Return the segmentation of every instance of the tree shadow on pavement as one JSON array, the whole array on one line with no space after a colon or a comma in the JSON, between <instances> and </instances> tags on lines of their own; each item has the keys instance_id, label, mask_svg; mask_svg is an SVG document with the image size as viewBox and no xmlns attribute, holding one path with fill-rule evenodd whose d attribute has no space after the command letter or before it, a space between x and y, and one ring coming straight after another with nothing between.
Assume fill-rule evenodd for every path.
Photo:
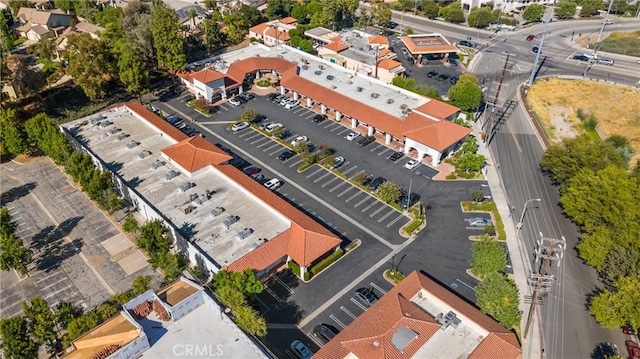
<instances>
[{"instance_id":1,"label":"tree shadow on pavement","mask_svg":"<svg viewBox=\"0 0 640 359\"><path fill-rule=\"evenodd\" d=\"M593 350L590 356L591 359L604 359L612 357L616 355L619 355L617 351L617 347L611 343L603 342L597 344Z\"/></svg>"},{"instance_id":2,"label":"tree shadow on pavement","mask_svg":"<svg viewBox=\"0 0 640 359\"><path fill-rule=\"evenodd\" d=\"M66 220L57 227L50 226L43 229L32 238L31 249L36 252L35 259L35 263L38 270L42 270L46 272L57 269L64 260L80 252L83 245L82 238L77 238L69 242L65 242L64 238L70 234L71 232L84 217L74 217Z\"/></svg>"},{"instance_id":3,"label":"tree shadow on pavement","mask_svg":"<svg viewBox=\"0 0 640 359\"><path fill-rule=\"evenodd\" d=\"M5 192L0 195L0 202L5 206L10 203L16 200L29 194L32 190L36 188L37 184L34 182L30 182L17 187L14 187Z\"/></svg>"}]
</instances>

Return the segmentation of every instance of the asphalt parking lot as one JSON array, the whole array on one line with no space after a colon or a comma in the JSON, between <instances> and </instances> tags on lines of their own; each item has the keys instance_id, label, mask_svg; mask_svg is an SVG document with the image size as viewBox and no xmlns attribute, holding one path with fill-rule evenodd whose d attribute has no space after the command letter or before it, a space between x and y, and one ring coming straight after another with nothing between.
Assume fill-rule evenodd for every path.
<instances>
[{"instance_id":1,"label":"asphalt parking lot","mask_svg":"<svg viewBox=\"0 0 640 359\"><path fill-rule=\"evenodd\" d=\"M162 278L145 263L142 268L132 273L127 273L128 257L140 251L134 248L127 248L128 252L121 252L117 259L108 252L109 245L122 234L84 194L69 183L66 176L48 158L37 158L25 164L10 162L2 164L2 203L8 210L17 226L16 233L33 252L33 260L26 278L19 279L13 271L0 272L2 295L0 299L0 309L3 318L21 313L21 302L39 294L52 306L61 301L66 301L85 308L93 308L108 299L111 294L128 290L134 278L140 275L151 275L155 284Z\"/></svg>"},{"instance_id":2,"label":"asphalt parking lot","mask_svg":"<svg viewBox=\"0 0 640 359\"><path fill-rule=\"evenodd\" d=\"M387 159L394 151L377 142L363 148L344 138L351 130L342 123L326 120L318 124L311 121L313 113L301 106L290 111L268 101L266 97L257 96L242 107L234 107L224 102L210 119L197 114L192 117L196 124L211 142L223 144L251 164L261 168L267 178L278 177L286 182L276 191L281 195L343 237L346 243L356 239L362 240L362 245L305 285L295 278L281 279L286 285L275 279L269 281L267 290L259 296L261 309L271 327L267 342L283 354L292 339L300 339L294 325L304 318L303 333L310 333L316 324L326 323L340 330L341 324L347 325L363 311L351 300L357 287L371 287L380 295L391 287L382 277L382 272L392 266L388 256L392 250L405 243L410 243L395 255L395 264L401 272L423 271L469 301L474 302L476 281L466 273L471 255L469 236L482 234L478 229L469 227L465 220L479 215L461 212L460 201L470 200L472 191L479 190L490 196L484 181L435 181L431 179L438 171L424 164L412 170L403 168L409 158L403 157L395 163ZM316 147L323 142L336 151L335 155L345 157L345 164L339 169L350 175L362 170L375 176L381 176L420 196L431 208L427 214L427 228L410 241L398 235L398 228L407 221L399 212L391 213L378 201L324 169L314 166L299 174L296 170L301 161L298 155L282 163L276 158L285 147L250 128L234 132L226 129L227 125L238 120L243 108L254 108L258 113L266 116L268 121L281 122L291 133L288 140L304 134ZM154 104L165 112L182 117L190 117L189 110L178 98ZM309 338L306 343L312 345L320 345L315 339ZM334 301L330 306L320 311L323 304ZM343 295L338 295L345 288L349 290ZM362 279L362 274L374 269Z\"/></svg>"}]
</instances>

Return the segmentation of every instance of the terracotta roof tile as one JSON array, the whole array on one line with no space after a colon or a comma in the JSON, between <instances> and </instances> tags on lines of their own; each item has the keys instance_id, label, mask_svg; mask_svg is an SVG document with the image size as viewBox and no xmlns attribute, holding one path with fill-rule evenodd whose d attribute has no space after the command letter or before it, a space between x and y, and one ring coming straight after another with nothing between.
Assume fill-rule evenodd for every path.
<instances>
[{"instance_id":1,"label":"terracotta roof tile","mask_svg":"<svg viewBox=\"0 0 640 359\"><path fill-rule=\"evenodd\" d=\"M385 49L380 50L379 54L377 55L381 58L382 57L384 57L390 54L391 52L391 50L385 48Z\"/></svg>"},{"instance_id":2,"label":"terracotta roof tile","mask_svg":"<svg viewBox=\"0 0 640 359\"><path fill-rule=\"evenodd\" d=\"M288 32L273 28L274 27L269 27L263 34L270 37L275 38L277 37L280 40L285 41L289 41L290 39Z\"/></svg>"},{"instance_id":3,"label":"terracotta roof tile","mask_svg":"<svg viewBox=\"0 0 640 359\"><path fill-rule=\"evenodd\" d=\"M207 68L206 68L191 74L192 79L194 79L200 81L200 82L205 84L219 80L224 78L225 76L224 74L214 70Z\"/></svg>"},{"instance_id":4,"label":"terracotta roof tile","mask_svg":"<svg viewBox=\"0 0 640 359\"><path fill-rule=\"evenodd\" d=\"M238 259L225 268L229 271L239 272L249 268L259 272L267 268L281 259L286 256L291 234L290 229L276 236L254 250Z\"/></svg>"},{"instance_id":5,"label":"terracotta roof tile","mask_svg":"<svg viewBox=\"0 0 640 359\"><path fill-rule=\"evenodd\" d=\"M439 151L443 151L449 147L470 134L471 130L448 121L431 121L431 124L403 133L407 137L413 139L421 143L427 144L430 147ZM412 115L417 116L419 115L410 114L410 118Z\"/></svg>"},{"instance_id":6,"label":"terracotta roof tile","mask_svg":"<svg viewBox=\"0 0 640 359\"><path fill-rule=\"evenodd\" d=\"M368 43L371 44L389 44L388 38L385 36L379 35L375 35L368 38Z\"/></svg>"},{"instance_id":7,"label":"terracotta roof tile","mask_svg":"<svg viewBox=\"0 0 640 359\"><path fill-rule=\"evenodd\" d=\"M202 168L212 164L219 165L233 158L232 157L200 136L195 136L186 139L174 145L162 149L162 152L171 158L189 172L195 172Z\"/></svg>"},{"instance_id":8,"label":"terracotta roof tile","mask_svg":"<svg viewBox=\"0 0 640 359\"><path fill-rule=\"evenodd\" d=\"M289 25L295 23L299 22L298 21L296 18L290 17L286 17L278 21L281 23Z\"/></svg>"},{"instance_id":9,"label":"terracotta roof tile","mask_svg":"<svg viewBox=\"0 0 640 359\"><path fill-rule=\"evenodd\" d=\"M191 71L179 71L175 74L179 77L191 83L193 82L192 73Z\"/></svg>"},{"instance_id":10,"label":"terracotta roof tile","mask_svg":"<svg viewBox=\"0 0 640 359\"><path fill-rule=\"evenodd\" d=\"M239 83L243 82L246 74L250 72L254 72L258 70L274 70L280 73L283 78L297 74L297 66L293 63L277 57L252 57L249 58L233 62L230 66L227 72L227 76Z\"/></svg>"},{"instance_id":11,"label":"terracotta roof tile","mask_svg":"<svg viewBox=\"0 0 640 359\"><path fill-rule=\"evenodd\" d=\"M436 53L445 53L458 52L457 48L453 45L448 44L438 37L425 37L426 42L420 43L415 41L416 37L406 36L402 36L402 41L409 51L413 54ZM427 40L432 39L432 42Z\"/></svg>"},{"instance_id":12,"label":"terracotta roof tile","mask_svg":"<svg viewBox=\"0 0 640 359\"><path fill-rule=\"evenodd\" d=\"M414 271L344 329L313 356L317 359L328 359L345 358L350 352L360 358L374 359L379 358L410 358L439 330L440 326L431 315L415 304L409 301L418 291L424 289L452 307L456 311L468 318L492 333L473 351L471 358L503 358L508 359L520 357L520 349L515 335L445 288L418 272ZM407 327L418 334L401 352L397 350L391 341L396 330L402 327Z\"/></svg>"},{"instance_id":13,"label":"terracotta roof tile","mask_svg":"<svg viewBox=\"0 0 640 359\"><path fill-rule=\"evenodd\" d=\"M392 59L385 59L380 61L379 60L378 65L379 67L385 69L390 70L399 66L401 66L403 65L399 62Z\"/></svg>"},{"instance_id":14,"label":"terracotta roof tile","mask_svg":"<svg viewBox=\"0 0 640 359\"><path fill-rule=\"evenodd\" d=\"M459 112L460 109L452 105L450 105L444 102L432 100L421 106L414 109L414 110L422 113L428 116L434 117L437 119L445 119Z\"/></svg>"},{"instance_id":15,"label":"terracotta roof tile","mask_svg":"<svg viewBox=\"0 0 640 359\"><path fill-rule=\"evenodd\" d=\"M149 110L145 106L140 103L136 101L132 101L125 104L128 109L138 115L138 117L159 130L173 139L178 142L188 138L188 136L172 125Z\"/></svg>"},{"instance_id":16,"label":"terracotta roof tile","mask_svg":"<svg viewBox=\"0 0 640 359\"><path fill-rule=\"evenodd\" d=\"M342 43L338 41L335 41L323 46L326 49L338 52L345 50L349 48L349 45L345 44Z\"/></svg>"},{"instance_id":17,"label":"terracotta roof tile","mask_svg":"<svg viewBox=\"0 0 640 359\"><path fill-rule=\"evenodd\" d=\"M250 28L249 31L254 33L263 35L265 30L268 28L269 22L263 22L265 23L261 23Z\"/></svg>"}]
</instances>

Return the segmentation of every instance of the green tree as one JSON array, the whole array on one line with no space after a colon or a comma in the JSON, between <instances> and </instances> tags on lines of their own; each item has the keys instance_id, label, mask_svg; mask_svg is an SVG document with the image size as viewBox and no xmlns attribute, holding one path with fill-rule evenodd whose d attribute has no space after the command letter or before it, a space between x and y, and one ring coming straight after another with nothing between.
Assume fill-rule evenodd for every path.
<instances>
[{"instance_id":1,"label":"green tree","mask_svg":"<svg viewBox=\"0 0 640 359\"><path fill-rule=\"evenodd\" d=\"M358 0L323 0L321 9L322 23L330 27L335 30L338 30L343 28L352 26L355 19L355 13L358 8L359 3ZM308 7L309 12L311 12ZM313 18L312 23L313 25Z\"/></svg>"},{"instance_id":2,"label":"green tree","mask_svg":"<svg viewBox=\"0 0 640 359\"><path fill-rule=\"evenodd\" d=\"M246 301L243 293L239 290L233 287L229 286L223 286L215 288L214 286L216 298L220 301L223 306L230 308L236 308L243 305L246 305Z\"/></svg>"},{"instance_id":3,"label":"green tree","mask_svg":"<svg viewBox=\"0 0 640 359\"><path fill-rule=\"evenodd\" d=\"M558 2L557 5L555 13L559 18L563 19L567 19L575 17L577 6L576 2L564 0Z\"/></svg>"},{"instance_id":4,"label":"green tree","mask_svg":"<svg viewBox=\"0 0 640 359\"><path fill-rule=\"evenodd\" d=\"M22 240L13 233L6 235L3 234L0 238L0 269L7 271L7 270L14 269L24 274L27 274L27 264L31 262L32 254L30 250L24 247Z\"/></svg>"},{"instance_id":5,"label":"green tree","mask_svg":"<svg viewBox=\"0 0 640 359\"><path fill-rule=\"evenodd\" d=\"M463 23L465 20L464 14L463 10L459 7L450 7L446 12L444 16L445 20L452 23Z\"/></svg>"},{"instance_id":6,"label":"green tree","mask_svg":"<svg viewBox=\"0 0 640 359\"><path fill-rule=\"evenodd\" d=\"M117 61L120 81L125 85L127 92L137 95L140 102L141 102L140 94L147 92L149 87L149 73L146 65L143 61L141 50L138 50L135 44L131 42L127 42L119 54Z\"/></svg>"},{"instance_id":7,"label":"green tree","mask_svg":"<svg viewBox=\"0 0 640 359\"><path fill-rule=\"evenodd\" d=\"M292 0L266 0L267 8L265 11L265 15L271 20L284 18L290 15L293 5Z\"/></svg>"},{"instance_id":8,"label":"green tree","mask_svg":"<svg viewBox=\"0 0 640 359\"><path fill-rule=\"evenodd\" d=\"M543 5L539 4L532 4L528 6L527 6L523 12L522 15L525 20L529 22L537 22L541 21L545 11L545 7Z\"/></svg>"},{"instance_id":9,"label":"green tree","mask_svg":"<svg viewBox=\"0 0 640 359\"><path fill-rule=\"evenodd\" d=\"M371 15L377 25L381 25L389 23L391 20L392 14L392 10L388 7L381 3L377 3L372 5Z\"/></svg>"},{"instance_id":10,"label":"green tree","mask_svg":"<svg viewBox=\"0 0 640 359\"><path fill-rule=\"evenodd\" d=\"M521 314L518 308L519 302L518 290L515 284L501 274L495 273L487 276L476 288L476 292L477 304L483 313L490 315L505 327L510 329L519 325L521 318Z\"/></svg>"},{"instance_id":11,"label":"green tree","mask_svg":"<svg viewBox=\"0 0 640 359\"><path fill-rule=\"evenodd\" d=\"M149 256L149 261L154 268L159 267L162 259L161 256L168 253L172 246L173 240L169 234L167 229L160 220L156 220L145 223L141 228L137 243L138 247L144 250Z\"/></svg>"},{"instance_id":12,"label":"green tree","mask_svg":"<svg viewBox=\"0 0 640 359\"><path fill-rule=\"evenodd\" d=\"M494 240L488 239L483 239L473 243L471 248L472 252L472 259L470 260L471 270L473 273L481 278L484 278L495 273L502 273L507 265L507 254L502 244Z\"/></svg>"},{"instance_id":13,"label":"green tree","mask_svg":"<svg viewBox=\"0 0 640 359\"><path fill-rule=\"evenodd\" d=\"M96 23L103 27L109 26L107 25L111 24L119 24L124 17L124 13L122 8L118 7L107 6L102 9L102 11L98 12L95 17ZM72 0L75 4L78 1ZM130 2L127 6L130 6Z\"/></svg>"},{"instance_id":14,"label":"green tree","mask_svg":"<svg viewBox=\"0 0 640 359\"><path fill-rule=\"evenodd\" d=\"M478 109L482 101L482 92L478 84L478 80L476 76L470 73L466 73L461 75L458 81L448 89L448 96L454 105L465 111L473 111Z\"/></svg>"},{"instance_id":15,"label":"green tree","mask_svg":"<svg viewBox=\"0 0 640 359\"><path fill-rule=\"evenodd\" d=\"M580 5L582 6L582 8L580 12L580 16L583 17L588 17L593 15L597 13L598 10L600 10L604 8L604 4L603 0L583 0Z\"/></svg>"},{"instance_id":16,"label":"green tree","mask_svg":"<svg viewBox=\"0 0 640 359\"><path fill-rule=\"evenodd\" d=\"M621 156L625 161L628 164L635 154L635 150L632 146L628 138L621 135L613 135L609 137L604 141L614 146L616 150Z\"/></svg>"},{"instance_id":17,"label":"green tree","mask_svg":"<svg viewBox=\"0 0 640 359\"><path fill-rule=\"evenodd\" d=\"M56 321L66 330L67 327L72 320L82 315L82 308L74 306L72 303L64 302L66 301L62 301L57 304L56 309Z\"/></svg>"},{"instance_id":18,"label":"green tree","mask_svg":"<svg viewBox=\"0 0 640 359\"><path fill-rule=\"evenodd\" d=\"M96 313L99 319L99 322L104 322L111 318L112 317L117 313L118 313L118 307L114 305L106 303L104 303L99 305L96 309Z\"/></svg>"},{"instance_id":19,"label":"green tree","mask_svg":"<svg viewBox=\"0 0 640 359\"><path fill-rule=\"evenodd\" d=\"M440 9L439 5L434 1L432 0L426 0L421 3L420 7L423 12L424 12L425 16L426 17L430 19L434 19L438 16Z\"/></svg>"},{"instance_id":20,"label":"green tree","mask_svg":"<svg viewBox=\"0 0 640 359\"><path fill-rule=\"evenodd\" d=\"M241 114L241 121L249 122L253 120L258 114L253 108L246 108L248 109L244 109Z\"/></svg>"},{"instance_id":21,"label":"green tree","mask_svg":"<svg viewBox=\"0 0 640 359\"><path fill-rule=\"evenodd\" d=\"M39 344L50 343L56 338L56 333L54 329L56 322L56 317L45 299L38 295L32 298L28 301L23 301L22 304L23 311L25 315L29 320L30 333L35 337Z\"/></svg>"},{"instance_id":22,"label":"green tree","mask_svg":"<svg viewBox=\"0 0 640 359\"><path fill-rule=\"evenodd\" d=\"M423 84L417 84L414 78L405 77L401 76L397 76L393 78L392 83L393 85L415 93L435 99L441 100L441 98L437 89L431 86Z\"/></svg>"},{"instance_id":23,"label":"green tree","mask_svg":"<svg viewBox=\"0 0 640 359\"><path fill-rule=\"evenodd\" d=\"M174 73L184 68L187 61L184 43L178 31L179 25L176 13L161 2L154 2L149 23L153 39L153 44L159 65Z\"/></svg>"},{"instance_id":24,"label":"green tree","mask_svg":"<svg viewBox=\"0 0 640 359\"><path fill-rule=\"evenodd\" d=\"M252 308L248 306L242 306L234 309L232 313L234 317L235 321L239 328L250 334L254 335L258 337L264 337L267 333L267 329L265 319L261 317L259 313Z\"/></svg>"},{"instance_id":25,"label":"green tree","mask_svg":"<svg viewBox=\"0 0 640 359\"><path fill-rule=\"evenodd\" d=\"M370 177L365 171L361 171L357 173L351 178L351 181L359 185L363 185L366 181L370 179Z\"/></svg>"},{"instance_id":26,"label":"green tree","mask_svg":"<svg viewBox=\"0 0 640 359\"><path fill-rule=\"evenodd\" d=\"M212 19L206 19L201 23L204 29L205 34L202 40L205 46L210 50L217 49L225 44L226 38L225 33L221 31L220 24L219 26L218 22Z\"/></svg>"},{"instance_id":27,"label":"green tree","mask_svg":"<svg viewBox=\"0 0 640 359\"><path fill-rule=\"evenodd\" d=\"M621 245L616 245L608 252L604 261L603 267L600 273L604 281L608 285L613 286L617 280L622 277L629 276L640 273L640 246L632 242Z\"/></svg>"},{"instance_id":28,"label":"green tree","mask_svg":"<svg viewBox=\"0 0 640 359\"><path fill-rule=\"evenodd\" d=\"M9 25L6 12L3 9L0 13L0 53L4 54L5 52L9 52L13 46L14 35L15 36L13 31Z\"/></svg>"},{"instance_id":29,"label":"green tree","mask_svg":"<svg viewBox=\"0 0 640 359\"><path fill-rule=\"evenodd\" d=\"M616 290L605 289L597 295L593 297L589 305L589 310L599 324L604 327L609 329L618 328L628 323L635 328L640 327L640 297L640 291L637 290L640 288L640 274L636 274L619 278L615 283Z\"/></svg>"},{"instance_id":30,"label":"green tree","mask_svg":"<svg viewBox=\"0 0 640 359\"><path fill-rule=\"evenodd\" d=\"M28 148L28 145L26 141L26 137L16 115L15 109L7 108L2 108L0 111L0 142L2 143L2 147L8 152L15 155L21 154L27 152Z\"/></svg>"},{"instance_id":31,"label":"green tree","mask_svg":"<svg viewBox=\"0 0 640 359\"><path fill-rule=\"evenodd\" d=\"M0 336L2 339L2 349L5 358L12 359L32 359L38 357L38 347L35 341L32 340L29 334L27 321L22 316L14 316L0 320Z\"/></svg>"},{"instance_id":32,"label":"green tree","mask_svg":"<svg viewBox=\"0 0 640 359\"><path fill-rule=\"evenodd\" d=\"M298 43L298 48L303 51L309 53L313 51L313 45L311 41L306 39L301 39Z\"/></svg>"},{"instance_id":33,"label":"green tree","mask_svg":"<svg viewBox=\"0 0 640 359\"><path fill-rule=\"evenodd\" d=\"M565 213L588 232L592 231L596 228L602 226L609 228L624 228L631 222L640 221L640 187L636 181L630 177L626 170L617 166L609 166L597 171L587 168L579 172L565 183L560 199Z\"/></svg>"},{"instance_id":34,"label":"green tree","mask_svg":"<svg viewBox=\"0 0 640 359\"><path fill-rule=\"evenodd\" d=\"M13 13L14 18L16 18L20 8L24 7L29 8L34 8L36 4L28 0L11 0L8 2L8 6L11 11L12 15Z\"/></svg>"},{"instance_id":35,"label":"green tree","mask_svg":"<svg viewBox=\"0 0 640 359\"><path fill-rule=\"evenodd\" d=\"M474 190L473 192L472 190L471 196L474 202L478 203L483 201L484 199L484 194L482 191L478 190Z\"/></svg>"},{"instance_id":36,"label":"green tree","mask_svg":"<svg viewBox=\"0 0 640 359\"><path fill-rule=\"evenodd\" d=\"M402 193L402 190L400 186L394 183L387 181L385 181L379 186L377 195L380 199L386 203L394 203L398 201Z\"/></svg>"},{"instance_id":37,"label":"green tree","mask_svg":"<svg viewBox=\"0 0 640 359\"><path fill-rule=\"evenodd\" d=\"M3 236L9 235L14 233L16 228L16 226L13 222L11 218L10 214L7 208L0 208L0 235Z\"/></svg>"},{"instance_id":38,"label":"green tree","mask_svg":"<svg viewBox=\"0 0 640 359\"><path fill-rule=\"evenodd\" d=\"M145 292L150 289L151 276L139 276L137 277L136 277L132 283L132 286L133 294L137 296Z\"/></svg>"},{"instance_id":39,"label":"green tree","mask_svg":"<svg viewBox=\"0 0 640 359\"><path fill-rule=\"evenodd\" d=\"M125 218L123 225L123 230L128 233L136 233L139 229L139 224L135 218L132 214L128 214Z\"/></svg>"},{"instance_id":40,"label":"green tree","mask_svg":"<svg viewBox=\"0 0 640 359\"><path fill-rule=\"evenodd\" d=\"M624 167L624 160L616 150L612 144L602 141L594 141L587 136L583 135L578 137L565 139L559 144L552 145L546 150L541 159L540 164L542 169L550 173L555 182L562 184L583 169L589 168L594 171L604 168L609 165Z\"/></svg>"},{"instance_id":41,"label":"green tree","mask_svg":"<svg viewBox=\"0 0 640 359\"><path fill-rule=\"evenodd\" d=\"M99 317L95 312L92 311L72 320L67 327L68 334L63 340L63 344L66 348L74 340L79 337L83 334L91 330L97 326L100 322Z\"/></svg>"},{"instance_id":42,"label":"green tree","mask_svg":"<svg viewBox=\"0 0 640 359\"><path fill-rule=\"evenodd\" d=\"M297 19L299 24L305 24L309 21L308 17L307 8L305 5L297 5L292 8L291 12L291 16Z\"/></svg>"},{"instance_id":43,"label":"green tree","mask_svg":"<svg viewBox=\"0 0 640 359\"><path fill-rule=\"evenodd\" d=\"M471 10L469 14L467 19L467 23L471 26L478 28L483 28L489 25L493 20L492 12L489 8L485 7L476 7Z\"/></svg>"},{"instance_id":44,"label":"green tree","mask_svg":"<svg viewBox=\"0 0 640 359\"><path fill-rule=\"evenodd\" d=\"M109 60L109 54L103 42L93 38L87 33L81 34L72 34L67 37L68 41L63 57L68 61L67 72L73 78L75 83L82 88L83 92L91 99L102 98L106 93L105 85L110 77L111 69L112 65Z\"/></svg>"},{"instance_id":45,"label":"green tree","mask_svg":"<svg viewBox=\"0 0 640 359\"><path fill-rule=\"evenodd\" d=\"M24 96L34 95L39 96L39 93L45 85L45 80L42 72L32 69L29 65L26 56L14 54L9 54L3 58L9 75L5 81L11 83L19 95Z\"/></svg>"},{"instance_id":46,"label":"green tree","mask_svg":"<svg viewBox=\"0 0 640 359\"><path fill-rule=\"evenodd\" d=\"M246 295L260 294L264 288L261 282L254 271L250 269L247 269L242 272L232 272L224 270L218 271L212 278L213 287L217 290L224 287L232 287Z\"/></svg>"}]
</instances>

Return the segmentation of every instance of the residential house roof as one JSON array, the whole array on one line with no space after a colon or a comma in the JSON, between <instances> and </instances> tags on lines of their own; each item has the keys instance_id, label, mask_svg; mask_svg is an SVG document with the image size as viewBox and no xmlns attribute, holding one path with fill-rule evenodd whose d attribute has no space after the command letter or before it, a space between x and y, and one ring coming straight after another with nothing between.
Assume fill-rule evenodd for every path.
<instances>
[{"instance_id":1,"label":"residential house roof","mask_svg":"<svg viewBox=\"0 0 640 359\"><path fill-rule=\"evenodd\" d=\"M25 22L47 26L50 18L52 14L64 15L65 16L70 16L61 10L57 9L50 11L39 10L30 8L23 7L19 9L17 17L21 18Z\"/></svg>"},{"instance_id":2,"label":"residential house roof","mask_svg":"<svg viewBox=\"0 0 640 359\"><path fill-rule=\"evenodd\" d=\"M263 34L263 35L278 39L279 40L285 41L289 41L290 39L288 32L277 29L272 27L268 27L264 33Z\"/></svg>"},{"instance_id":3,"label":"residential house roof","mask_svg":"<svg viewBox=\"0 0 640 359\"><path fill-rule=\"evenodd\" d=\"M98 32L102 32L106 30L102 27L85 21L81 21L74 25L75 29L81 32L84 32L92 34L97 34Z\"/></svg>"},{"instance_id":4,"label":"residential house roof","mask_svg":"<svg viewBox=\"0 0 640 359\"><path fill-rule=\"evenodd\" d=\"M32 31L41 36L50 32L52 30L50 30L44 26L40 25L34 25L33 27L32 25L30 31Z\"/></svg>"},{"instance_id":5,"label":"residential house roof","mask_svg":"<svg viewBox=\"0 0 640 359\"><path fill-rule=\"evenodd\" d=\"M334 51L337 53L344 50L349 49L349 45L342 43L338 41L334 41L324 46L322 46L326 49Z\"/></svg>"},{"instance_id":6,"label":"residential house roof","mask_svg":"<svg viewBox=\"0 0 640 359\"><path fill-rule=\"evenodd\" d=\"M389 43L388 38L385 36L379 35L375 35L368 38L368 43L371 44L375 44L388 45Z\"/></svg>"},{"instance_id":7,"label":"residential house roof","mask_svg":"<svg viewBox=\"0 0 640 359\"><path fill-rule=\"evenodd\" d=\"M259 34L263 34L265 30L269 27L269 22L264 22L250 28L249 31L255 33Z\"/></svg>"},{"instance_id":8,"label":"residential house roof","mask_svg":"<svg viewBox=\"0 0 640 359\"><path fill-rule=\"evenodd\" d=\"M399 66L401 66L403 65L399 62L392 59L385 59L380 61L379 60L378 65L379 67L388 70L390 70Z\"/></svg>"},{"instance_id":9,"label":"residential house roof","mask_svg":"<svg viewBox=\"0 0 640 359\"><path fill-rule=\"evenodd\" d=\"M473 352L471 358L519 358L521 351L516 336L498 323L439 284L418 272L414 271L344 329L314 355L316 359L326 359L346 358L351 352L355 357L364 359L391 358L395 359L412 358L439 330L441 326L432 315L410 300L419 292L426 291L430 296L434 296L490 333L482 341Z\"/></svg>"},{"instance_id":10,"label":"residential house roof","mask_svg":"<svg viewBox=\"0 0 640 359\"><path fill-rule=\"evenodd\" d=\"M286 17L284 18L279 20L279 22L285 24L290 25L298 22L299 21L295 18L291 17Z\"/></svg>"}]
</instances>

